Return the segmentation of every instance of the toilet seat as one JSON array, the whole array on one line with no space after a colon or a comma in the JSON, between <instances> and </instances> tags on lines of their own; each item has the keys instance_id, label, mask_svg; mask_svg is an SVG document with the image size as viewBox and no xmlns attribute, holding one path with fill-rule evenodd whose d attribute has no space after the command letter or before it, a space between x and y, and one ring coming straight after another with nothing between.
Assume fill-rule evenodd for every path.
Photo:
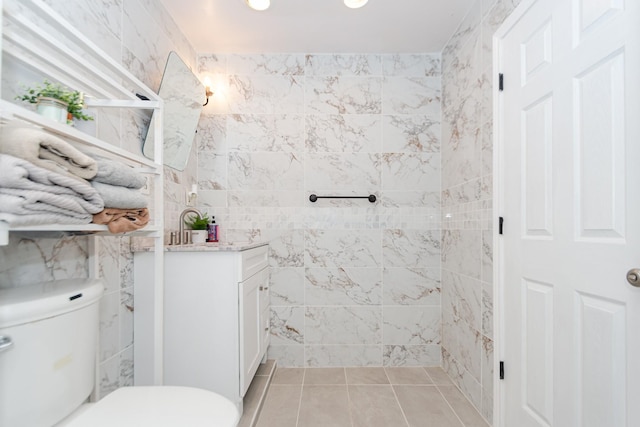
<instances>
[{"instance_id":1,"label":"toilet seat","mask_svg":"<svg viewBox=\"0 0 640 427\"><path fill-rule=\"evenodd\" d=\"M111 393L64 426L69 427L172 427L180 426L199 427L235 427L239 420L239 412L233 403L224 397L210 391L188 387L166 386L137 386L120 388Z\"/></svg>"}]
</instances>

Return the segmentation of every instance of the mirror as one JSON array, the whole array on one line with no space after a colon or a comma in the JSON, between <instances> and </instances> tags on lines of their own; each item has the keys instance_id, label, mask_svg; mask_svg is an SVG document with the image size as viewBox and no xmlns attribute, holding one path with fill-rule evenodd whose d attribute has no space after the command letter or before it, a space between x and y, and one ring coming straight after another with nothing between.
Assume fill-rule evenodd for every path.
<instances>
[{"instance_id":1,"label":"mirror","mask_svg":"<svg viewBox=\"0 0 640 427\"><path fill-rule=\"evenodd\" d=\"M158 94L164 101L163 131L164 135L164 144L163 160L164 164L180 171L184 170L188 161L202 108L206 98L204 86L175 52L170 52L163 75ZM143 148L143 152L145 156L152 159L154 154L154 112Z\"/></svg>"}]
</instances>

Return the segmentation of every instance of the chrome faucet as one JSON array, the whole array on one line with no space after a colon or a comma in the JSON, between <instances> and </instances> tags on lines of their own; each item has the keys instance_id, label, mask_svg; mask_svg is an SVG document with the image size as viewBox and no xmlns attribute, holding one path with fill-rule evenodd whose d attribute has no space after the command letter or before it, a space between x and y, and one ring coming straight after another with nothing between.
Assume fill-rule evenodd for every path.
<instances>
[{"instance_id":1,"label":"chrome faucet","mask_svg":"<svg viewBox=\"0 0 640 427\"><path fill-rule=\"evenodd\" d=\"M185 238L184 225L184 219L187 213L192 213L196 214L201 217L202 215L200 211L194 208L187 208L181 212L179 219L179 232L176 243L179 245L188 243L188 239Z\"/></svg>"}]
</instances>

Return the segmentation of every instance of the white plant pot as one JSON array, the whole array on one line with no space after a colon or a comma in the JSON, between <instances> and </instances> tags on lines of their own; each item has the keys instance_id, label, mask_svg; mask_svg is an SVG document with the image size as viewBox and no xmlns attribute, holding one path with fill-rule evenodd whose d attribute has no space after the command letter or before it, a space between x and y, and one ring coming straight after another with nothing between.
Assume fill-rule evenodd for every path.
<instances>
[{"instance_id":1,"label":"white plant pot","mask_svg":"<svg viewBox=\"0 0 640 427\"><path fill-rule=\"evenodd\" d=\"M67 123L67 104L57 99L52 98L40 97L38 101L36 108L37 113L45 117L47 117L57 122L62 123Z\"/></svg>"},{"instance_id":2,"label":"white plant pot","mask_svg":"<svg viewBox=\"0 0 640 427\"><path fill-rule=\"evenodd\" d=\"M208 234L206 230L192 230L191 235L192 233L192 243L194 244L205 243Z\"/></svg>"}]
</instances>

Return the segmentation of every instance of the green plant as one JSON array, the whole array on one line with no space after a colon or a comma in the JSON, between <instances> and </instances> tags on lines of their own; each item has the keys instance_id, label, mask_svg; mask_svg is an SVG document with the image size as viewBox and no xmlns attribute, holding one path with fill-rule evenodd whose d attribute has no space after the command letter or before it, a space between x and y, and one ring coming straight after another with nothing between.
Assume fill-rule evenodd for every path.
<instances>
[{"instance_id":1,"label":"green plant","mask_svg":"<svg viewBox=\"0 0 640 427\"><path fill-rule=\"evenodd\" d=\"M201 216L196 214L184 220L184 223L189 226L193 230L205 230L210 220L207 213L205 213Z\"/></svg>"},{"instance_id":2,"label":"green plant","mask_svg":"<svg viewBox=\"0 0 640 427\"><path fill-rule=\"evenodd\" d=\"M51 98L59 100L67 104L67 110L74 118L81 120L93 120L93 117L87 115L82 112L84 105L84 97L82 92L70 90L57 83L52 83L46 80L40 85L35 85L34 88L25 88L26 93L21 96L16 96L16 99L35 104L39 102L39 98Z\"/></svg>"}]
</instances>

